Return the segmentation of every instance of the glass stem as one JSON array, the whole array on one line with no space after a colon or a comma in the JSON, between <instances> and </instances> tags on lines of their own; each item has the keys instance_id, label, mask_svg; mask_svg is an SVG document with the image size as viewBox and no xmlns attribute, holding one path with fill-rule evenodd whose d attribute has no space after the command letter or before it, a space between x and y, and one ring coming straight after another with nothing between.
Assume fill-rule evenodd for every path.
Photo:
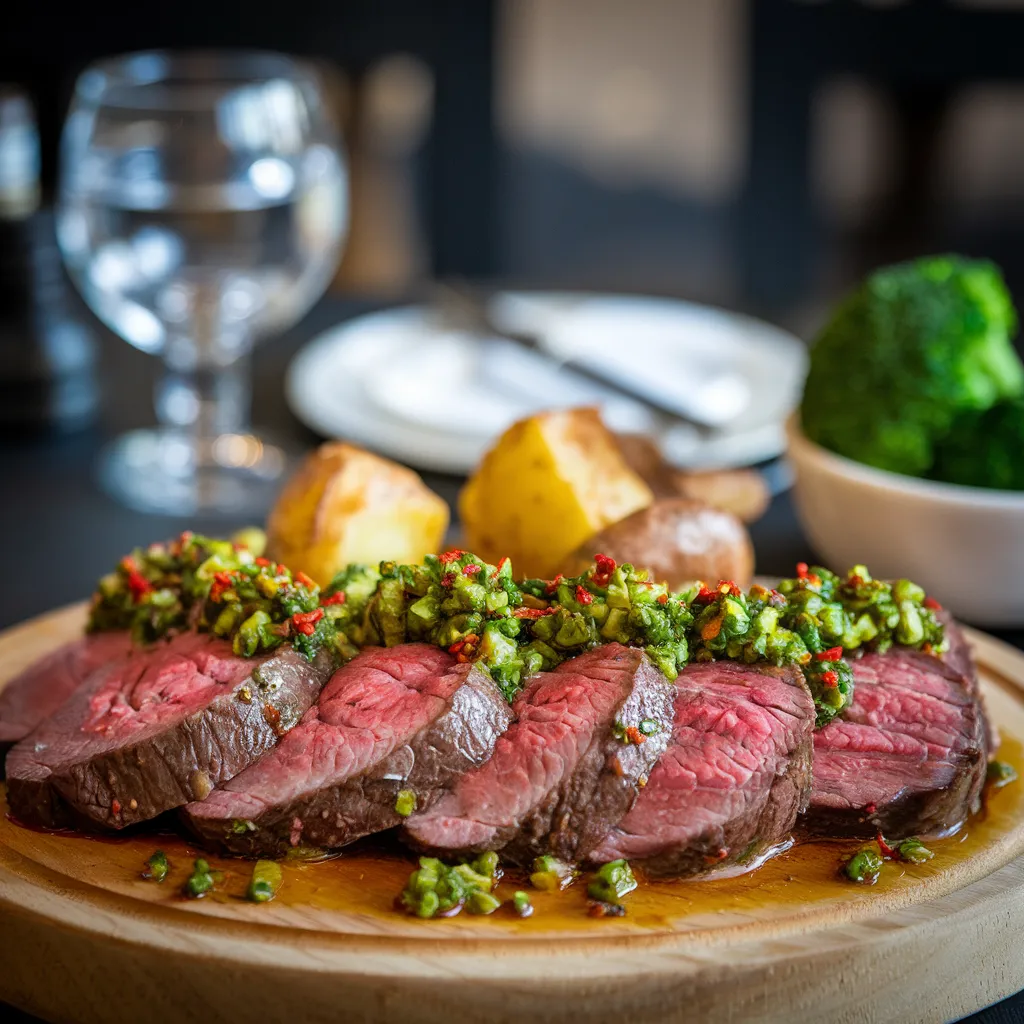
<instances>
[{"instance_id":1,"label":"glass stem","mask_svg":"<svg viewBox=\"0 0 1024 1024\"><path fill-rule=\"evenodd\" d=\"M217 439L224 435L248 434L251 401L250 362L251 341L245 317L231 317L231 292L214 282L204 282L181 290L176 307L178 317L166 317L168 333L163 355L164 371L157 383L155 399L157 417L161 425L178 433L190 443L193 470L218 465Z\"/></svg>"}]
</instances>

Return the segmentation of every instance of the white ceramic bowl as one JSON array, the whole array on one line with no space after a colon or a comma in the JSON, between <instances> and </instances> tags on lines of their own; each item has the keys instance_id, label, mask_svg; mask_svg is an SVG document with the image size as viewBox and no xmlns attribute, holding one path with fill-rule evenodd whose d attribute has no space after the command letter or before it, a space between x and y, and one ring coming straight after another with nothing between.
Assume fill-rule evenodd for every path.
<instances>
[{"instance_id":1,"label":"white ceramic bowl","mask_svg":"<svg viewBox=\"0 0 1024 1024\"><path fill-rule=\"evenodd\" d=\"M833 571L844 572L855 564L865 564L874 576L882 578L910 577L958 617L985 626L1024 626L1024 492L1006 492L926 481L869 467L832 453L805 438L795 416L788 424L788 450L795 474L795 503L805 534Z\"/></svg>"}]
</instances>

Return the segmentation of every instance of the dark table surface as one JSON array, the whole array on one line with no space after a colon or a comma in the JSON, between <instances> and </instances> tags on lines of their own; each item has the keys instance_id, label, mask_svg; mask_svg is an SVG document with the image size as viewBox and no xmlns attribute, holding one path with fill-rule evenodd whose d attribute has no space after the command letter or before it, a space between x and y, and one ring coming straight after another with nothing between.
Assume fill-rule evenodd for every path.
<instances>
[{"instance_id":1,"label":"dark table surface","mask_svg":"<svg viewBox=\"0 0 1024 1024\"><path fill-rule=\"evenodd\" d=\"M146 516L120 506L97 488L94 469L99 448L118 432L152 422L151 390L158 363L108 334L101 338L102 377L107 391L99 424L88 432L70 436L9 438L0 444L0 535L4 540L5 577L12 584L0 588L0 629L88 595L98 577L135 545L175 534L186 527L202 532L217 533L262 520L265 509L237 520ZM254 360L256 422L301 451L321 440L298 422L285 406L282 381L288 362L300 345L323 329L373 307L365 302L325 300L293 331L258 348ZM787 575L798 560L814 561L814 554L802 534L787 493L775 498L766 515L751 528L760 574ZM967 1019L973 1024L1024 1024L1024 993L1020 993ZM423 474L428 484L453 504L461 481L449 475ZM22 1022L37 1020L0 1003L0 1020ZM1024 630L996 633L1024 650Z\"/></svg>"}]
</instances>

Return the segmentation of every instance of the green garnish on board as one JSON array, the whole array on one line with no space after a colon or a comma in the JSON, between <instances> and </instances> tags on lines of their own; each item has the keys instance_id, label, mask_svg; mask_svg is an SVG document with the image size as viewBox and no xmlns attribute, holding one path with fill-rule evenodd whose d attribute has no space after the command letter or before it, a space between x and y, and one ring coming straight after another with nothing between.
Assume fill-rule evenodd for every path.
<instances>
[{"instance_id":1,"label":"green garnish on board","mask_svg":"<svg viewBox=\"0 0 1024 1024\"><path fill-rule=\"evenodd\" d=\"M146 860L146 867L141 874L144 879L153 881L161 884L166 878L169 872L169 862L165 853L161 850L157 850Z\"/></svg>"},{"instance_id":2,"label":"green garnish on board","mask_svg":"<svg viewBox=\"0 0 1024 1024\"><path fill-rule=\"evenodd\" d=\"M604 864L596 871L588 885L588 897L603 903L614 904L621 903L623 897L637 888L637 881L627 860L616 860Z\"/></svg>"},{"instance_id":3,"label":"green garnish on board","mask_svg":"<svg viewBox=\"0 0 1024 1024\"><path fill-rule=\"evenodd\" d=\"M448 917L456 915L463 909L472 914L489 915L500 907L500 902L491 892L500 876L498 858L496 853L483 853L473 861L450 866L435 858L420 857L418 869L412 873L398 901L407 912L421 918Z\"/></svg>"},{"instance_id":4,"label":"green garnish on board","mask_svg":"<svg viewBox=\"0 0 1024 1024\"><path fill-rule=\"evenodd\" d=\"M259 903L268 902L274 899L281 887L283 878L281 866L276 861L260 859L255 863L246 895L250 901Z\"/></svg>"},{"instance_id":5,"label":"green garnish on board","mask_svg":"<svg viewBox=\"0 0 1024 1024\"><path fill-rule=\"evenodd\" d=\"M883 858L880 852L870 847L864 847L849 858L843 867L843 872L848 879L859 884L873 885L877 881L883 866Z\"/></svg>"},{"instance_id":6,"label":"green garnish on board","mask_svg":"<svg viewBox=\"0 0 1024 1024\"><path fill-rule=\"evenodd\" d=\"M183 886L183 893L187 898L194 899L201 898L214 889L215 881L214 874L211 870L209 864L205 859L199 858L194 861L193 870Z\"/></svg>"}]
</instances>

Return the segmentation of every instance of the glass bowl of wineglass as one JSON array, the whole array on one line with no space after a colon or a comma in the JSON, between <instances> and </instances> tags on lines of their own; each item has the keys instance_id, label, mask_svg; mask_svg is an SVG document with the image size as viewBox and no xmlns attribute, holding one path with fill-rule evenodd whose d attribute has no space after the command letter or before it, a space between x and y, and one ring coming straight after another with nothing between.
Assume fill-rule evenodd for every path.
<instances>
[{"instance_id":1,"label":"glass bowl of wineglass","mask_svg":"<svg viewBox=\"0 0 1024 1024\"><path fill-rule=\"evenodd\" d=\"M99 62L80 75L63 135L57 214L58 240L71 276L92 310L118 335L164 362L155 395L157 427L120 436L101 456L101 479L109 491L136 509L173 514L258 512L266 508L287 461L282 450L254 434L250 426L250 352L257 339L296 323L325 290L336 268L349 217L346 166L318 75L310 66L279 53L239 52L138 53Z\"/></svg>"}]
</instances>

